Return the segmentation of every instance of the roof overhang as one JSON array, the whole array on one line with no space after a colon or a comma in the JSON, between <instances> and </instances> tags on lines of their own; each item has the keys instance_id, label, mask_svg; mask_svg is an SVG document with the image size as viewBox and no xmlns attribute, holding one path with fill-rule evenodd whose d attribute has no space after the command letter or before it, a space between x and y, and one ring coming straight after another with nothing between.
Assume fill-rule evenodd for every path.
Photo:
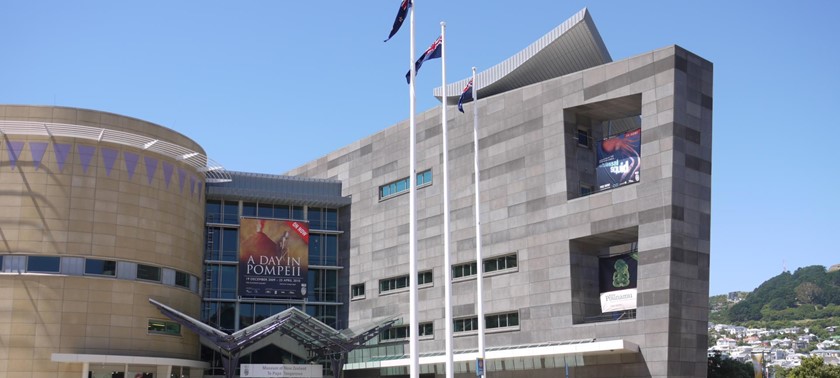
<instances>
[{"instance_id":1,"label":"roof overhang","mask_svg":"<svg viewBox=\"0 0 840 378\"><path fill-rule=\"evenodd\" d=\"M91 141L114 143L152 152L169 157L192 167L198 172L204 174L206 183L221 183L231 181L231 177L221 165L212 160L204 154L180 145L146 136L119 130L74 124L12 120L0 120L0 136L7 135L17 135L53 137L66 137L84 139Z\"/></svg>"},{"instance_id":2,"label":"roof overhang","mask_svg":"<svg viewBox=\"0 0 840 378\"><path fill-rule=\"evenodd\" d=\"M584 8L567 20L521 51L493 67L476 74L478 98L483 98L604 64L613 61L587 9ZM470 78L466 78L446 86L446 100L449 105L457 104L462 91L466 86ZM436 87L433 93L439 100L442 96L442 87Z\"/></svg>"},{"instance_id":3,"label":"roof overhang","mask_svg":"<svg viewBox=\"0 0 840 378\"><path fill-rule=\"evenodd\" d=\"M541 357L550 356L579 355L584 356L639 353L639 345L622 339L602 341L596 341L592 339L549 343L508 346L501 348L487 348L485 355L485 360L496 360L512 358ZM386 357L379 359L375 358L368 362L347 364L344 370L379 368L409 366L410 360L407 356L397 356L396 358ZM421 354L419 361L420 365L437 364L445 363L447 357L441 352ZM453 361L458 362L474 361L479 355L478 350L469 350L465 351L456 351L453 355Z\"/></svg>"},{"instance_id":4,"label":"roof overhang","mask_svg":"<svg viewBox=\"0 0 840 378\"><path fill-rule=\"evenodd\" d=\"M181 359L157 357L136 356L114 355L84 354L52 353L51 358L51 362L70 363L81 363L114 364L146 365L167 366L180 366L204 369L209 368L209 363L200 361Z\"/></svg>"}]
</instances>

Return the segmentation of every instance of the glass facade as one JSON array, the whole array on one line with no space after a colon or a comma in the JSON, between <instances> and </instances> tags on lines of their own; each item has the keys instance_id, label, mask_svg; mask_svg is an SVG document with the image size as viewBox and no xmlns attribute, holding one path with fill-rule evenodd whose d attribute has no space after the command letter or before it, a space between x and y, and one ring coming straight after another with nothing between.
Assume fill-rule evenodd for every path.
<instances>
[{"instance_id":1,"label":"glass facade","mask_svg":"<svg viewBox=\"0 0 840 378\"><path fill-rule=\"evenodd\" d=\"M347 325L339 324L338 315L344 299L339 296L338 286L341 270L339 263L338 243L340 232L338 220L339 210L334 208L296 206L292 205L228 200L207 200L203 298L201 321L227 331L234 331L244 328L294 306L332 327L339 328ZM309 262L306 296L304 300L292 299L241 297L237 295L238 276L239 216L308 221L310 230L309 239Z\"/></svg>"}]
</instances>

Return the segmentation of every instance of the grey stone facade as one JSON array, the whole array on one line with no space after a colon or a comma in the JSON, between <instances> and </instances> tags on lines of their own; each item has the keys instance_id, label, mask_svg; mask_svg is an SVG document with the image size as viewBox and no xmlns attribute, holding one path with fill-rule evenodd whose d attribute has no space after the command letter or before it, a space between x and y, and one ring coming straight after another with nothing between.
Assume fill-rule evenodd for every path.
<instances>
[{"instance_id":1,"label":"grey stone facade","mask_svg":"<svg viewBox=\"0 0 840 378\"><path fill-rule=\"evenodd\" d=\"M517 253L517 271L484 275L485 314L519 311L519 330L486 333L487 347L583 339L622 339L639 345L640 353L585 356L583 365L570 369L573 377L705 377L709 280L713 64L675 45L479 100L482 234L484 258ZM378 187L409 176L408 123L403 122L294 170L289 175L338 179L343 183L343 195L353 198L344 220L342 242L348 285L365 283L365 297L349 302L350 326L387 314L408 313L408 291L379 294L380 279L408 274L408 194L380 200ZM434 338L420 341L421 352L444 351L442 167L440 108L417 114L417 172L432 169L434 184L417 190L417 250L419 271L433 270L434 286L419 289L419 321L434 322ZM472 120L472 104L467 104L467 115L448 111L452 264L475 261ZM641 124L641 182L582 196L580 186L594 185L594 149L578 145L577 130L586 130L596 141L610 133L613 125ZM629 244L638 248L638 306L635 319L590 323L585 320L598 312L597 259ZM475 315L475 278L453 281L453 317ZM493 377L562 376L563 368L545 367L539 369L490 371ZM455 336L455 350L476 348L475 335ZM379 370L347 371L348 376L377 376Z\"/></svg>"}]
</instances>

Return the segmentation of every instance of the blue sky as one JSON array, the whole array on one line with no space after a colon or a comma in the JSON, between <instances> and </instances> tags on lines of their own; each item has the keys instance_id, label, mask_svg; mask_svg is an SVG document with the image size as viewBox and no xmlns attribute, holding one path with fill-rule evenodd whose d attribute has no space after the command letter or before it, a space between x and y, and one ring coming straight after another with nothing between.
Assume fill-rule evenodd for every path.
<instances>
[{"instance_id":1,"label":"blue sky","mask_svg":"<svg viewBox=\"0 0 840 378\"><path fill-rule=\"evenodd\" d=\"M210 156L228 169L279 174L394 124L408 117L408 96L404 76L409 64L407 28L384 44L400 0L351 2L279 1L72 1L3 0L0 5L0 103L70 106L100 110L136 117L175 129L202 144ZM839 117L831 110L840 109L839 3L831 1L604 1L574 2L550 0L529 1L417 0L417 54L439 35L439 21L447 21L447 75L451 82L468 76L470 67L487 68L517 52L584 7L588 7L615 61L675 43L715 63L713 190L711 294L751 289L786 268L840 263L840 248L832 236L840 232L839 177L833 170ZM439 83L439 64L425 65L418 80L418 112L438 105L430 91Z\"/></svg>"}]
</instances>

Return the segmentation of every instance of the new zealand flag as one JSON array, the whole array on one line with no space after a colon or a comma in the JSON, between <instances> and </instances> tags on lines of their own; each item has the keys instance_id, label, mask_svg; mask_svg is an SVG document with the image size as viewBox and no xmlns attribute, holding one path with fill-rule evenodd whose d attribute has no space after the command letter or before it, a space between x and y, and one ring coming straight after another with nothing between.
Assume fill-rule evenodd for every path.
<instances>
[{"instance_id":1,"label":"new zealand flag","mask_svg":"<svg viewBox=\"0 0 840 378\"><path fill-rule=\"evenodd\" d=\"M403 23L407 15L407 13L412 4L412 0L403 0L401 4L399 9L391 31L388 37L384 42L386 42L392 38L398 31Z\"/></svg>"},{"instance_id":2,"label":"new zealand flag","mask_svg":"<svg viewBox=\"0 0 840 378\"><path fill-rule=\"evenodd\" d=\"M462 106L464 102L467 102L473 99L472 93L473 89L473 83L472 78L463 90L459 98L458 103L458 110L464 114L464 111Z\"/></svg>"},{"instance_id":3,"label":"new zealand flag","mask_svg":"<svg viewBox=\"0 0 840 378\"><path fill-rule=\"evenodd\" d=\"M425 61L432 59L441 58L442 52L442 38L438 37L435 41L420 57L415 63L415 76L416 76L420 68ZM407 83L410 83L410 76L411 72L410 69L406 76Z\"/></svg>"}]
</instances>

